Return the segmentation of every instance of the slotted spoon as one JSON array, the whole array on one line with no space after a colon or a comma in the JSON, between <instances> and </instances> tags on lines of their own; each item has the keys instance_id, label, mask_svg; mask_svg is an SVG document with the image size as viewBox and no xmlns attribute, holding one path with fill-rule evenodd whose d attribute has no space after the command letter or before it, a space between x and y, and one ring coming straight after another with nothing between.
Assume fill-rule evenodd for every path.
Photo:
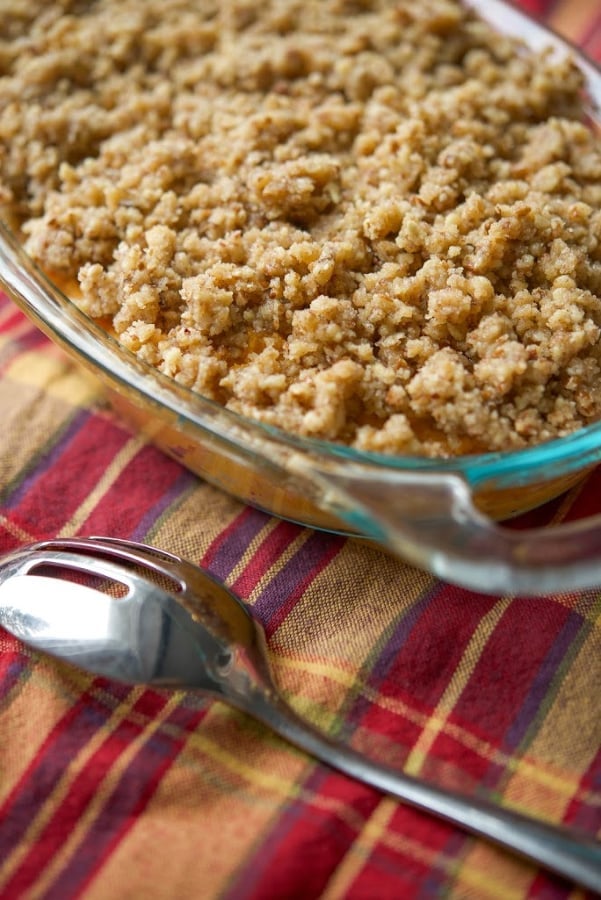
<instances>
[{"instance_id":1,"label":"slotted spoon","mask_svg":"<svg viewBox=\"0 0 601 900\"><path fill-rule=\"evenodd\" d=\"M587 836L541 822L474 797L463 796L371 761L364 755L321 732L299 717L281 697L271 674L263 631L249 609L225 586L192 563L144 545L106 538L42 541L14 552L0 561L0 625L30 646L102 676L136 685L200 691L249 714L298 747L336 769L379 790L472 832L595 891L601 891L601 845ZM110 584L116 597L105 591Z\"/></svg>"}]
</instances>

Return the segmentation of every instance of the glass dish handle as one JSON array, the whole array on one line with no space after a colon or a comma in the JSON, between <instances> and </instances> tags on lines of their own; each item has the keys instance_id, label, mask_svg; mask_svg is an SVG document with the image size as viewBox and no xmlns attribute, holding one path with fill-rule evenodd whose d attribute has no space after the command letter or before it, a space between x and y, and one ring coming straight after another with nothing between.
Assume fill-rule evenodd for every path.
<instances>
[{"instance_id":1,"label":"glass dish handle","mask_svg":"<svg viewBox=\"0 0 601 900\"><path fill-rule=\"evenodd\" d=\"M601 515L550 527L518 530L499 525L476 508L467 482L459 474L409 471L381 473L349 462L332 464L327 460L311 461L297 456L289 465L315 483L320 492L320 504L361 533L410 563L428 571L440 578L476 592L500 595L540 595L601 586Z\"/></svg>"}]
</instances>

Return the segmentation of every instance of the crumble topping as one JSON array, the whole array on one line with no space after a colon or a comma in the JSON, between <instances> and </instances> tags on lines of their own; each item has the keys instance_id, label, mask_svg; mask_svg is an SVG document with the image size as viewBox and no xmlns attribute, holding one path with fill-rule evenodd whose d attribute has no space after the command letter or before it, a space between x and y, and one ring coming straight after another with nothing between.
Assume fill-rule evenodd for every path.
<instances>
[{"instance_id":1,"label":"crumble topping","mask_svg":"<svg viewBox=\"0 0 601 900\"><path fill-rule=\"evenodd\" d=\"M0 43L0 212L22 235L28 253L71 291L88 314L108 322L123 344L168 376L244 415L298 433L378 452L445 456L522 447L567 434L601 417L601 141L584 121L580 73L571 61L529 51L492 30L455 0L144 0L7 0Z\"/></svg>"}]
</instances>

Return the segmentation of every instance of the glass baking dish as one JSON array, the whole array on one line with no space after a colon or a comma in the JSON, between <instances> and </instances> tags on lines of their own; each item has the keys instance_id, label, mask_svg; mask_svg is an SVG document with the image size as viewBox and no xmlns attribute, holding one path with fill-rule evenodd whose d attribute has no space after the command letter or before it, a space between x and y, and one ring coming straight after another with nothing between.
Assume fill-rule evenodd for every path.
<instances>
[{"instance_id":1,"label":"glass baking dish","mask_svg":"<svg viewBox=\"0 0 601 900\"><path fill-rule=\"evenodd\" d=\"M445 460L363 453L343 446L294 436L244 418L187 389L137 359L83 312L30 260L9 228L0 222L0 283L13 300L48 336L101 380L115 411L196 474L243 501L305 526L368 539L439 577L481 593L530 595L601 586L601 516L545 529L512 530L496 523L539 505L576 484L601 458L601 421L567 437L524 450L466 456ZM534 49L550 45L559 53L570 52L585 74L591 128L601 125L601 70L558 37L503 0L473 0L468 4L498 29L519 36Z\"/></svg>"}]
</instances>

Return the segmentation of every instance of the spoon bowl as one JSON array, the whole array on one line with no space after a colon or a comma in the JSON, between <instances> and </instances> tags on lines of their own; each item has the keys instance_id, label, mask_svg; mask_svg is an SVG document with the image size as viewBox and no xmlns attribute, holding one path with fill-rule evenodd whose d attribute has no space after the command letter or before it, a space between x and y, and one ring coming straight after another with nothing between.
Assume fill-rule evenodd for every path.
<instances>
[{"instance_id":1,"label":"spoon bowl","mask_svg":"<svg viewBox=\"0 0 601 900\"><path fill-rule=\"evenodd\" d=\"M464 796L377 763L316 729L296 714L278 691L271 671L264 632L249 608L222 583L193 564L174 555L141 544L109 538L77 538L39 542L11 553L0 562L0 625L31 647L99 675L138 686L199 691L247 713L293 744L336 769L398 799L437 816L489 840L594 891L601 891L601 845L585 835L550 825L476 798Z\"/></svg>"}]
</instances>

